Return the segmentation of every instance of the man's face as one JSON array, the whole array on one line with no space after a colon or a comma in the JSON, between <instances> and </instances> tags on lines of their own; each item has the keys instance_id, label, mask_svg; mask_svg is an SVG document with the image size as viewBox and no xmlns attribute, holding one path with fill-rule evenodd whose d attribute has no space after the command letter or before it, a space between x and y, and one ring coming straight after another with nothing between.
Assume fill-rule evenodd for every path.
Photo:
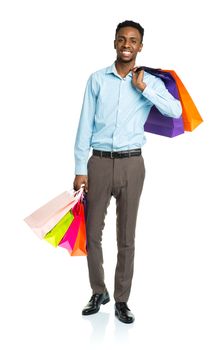
<instances>
[{"instance_id":1,"label":"man's face","mask_svg":"<svg viewBox=\"0 0 223 350\"><path fill-rule=\"evenodd\" d=\"M116 50L117 54L117 58L118 60L126 63L136 59L137 54L142 50L143 45L141 42L141 35L139 31L136 28L132 27L124 27L119 30L114 41L114 47Z\"/></svg>"}]
</instances>

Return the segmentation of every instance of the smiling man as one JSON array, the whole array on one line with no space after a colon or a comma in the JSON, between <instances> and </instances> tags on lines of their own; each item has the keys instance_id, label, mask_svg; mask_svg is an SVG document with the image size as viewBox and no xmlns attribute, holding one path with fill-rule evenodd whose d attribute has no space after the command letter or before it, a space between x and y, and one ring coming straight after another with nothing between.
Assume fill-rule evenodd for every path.
<instances>
[{"instance_id":1,"label":"smiling man","mask_svg":"<svg viewBox=\"0 0 223 350\"><path fill-rule=\"evenodd\" d=\"M103 256L101 243L105 217L112 195L116 200L116 235L118 252L114 286L115 314L121 322L130 323L134 322L134 316L127 304L130 294L133 274L135 243L135 232L139 202L144 183L145 173L144 159L142 155L142 146L147 142L144 133L144 125L151 108L154 104L164 116L180 117L182 111L180 103L169 93L164 84L160 79L142 70L137 74L135 64L137 54L142 51L144 30L139 23L131 21L124 21L117 26L114 43L117 57L113 64L92 74L88 80L85 92L75 143L75 177L73 186L76 191L84 183L88 206L86 218L88 253L87 257L90 283L92 290L92 296L82 312L83 315L90 315L99 311L101 304L105 304L111 300L104 281ZM91 146L93 151L89 159L88 159Z\"/></svg>"}]
</instances>

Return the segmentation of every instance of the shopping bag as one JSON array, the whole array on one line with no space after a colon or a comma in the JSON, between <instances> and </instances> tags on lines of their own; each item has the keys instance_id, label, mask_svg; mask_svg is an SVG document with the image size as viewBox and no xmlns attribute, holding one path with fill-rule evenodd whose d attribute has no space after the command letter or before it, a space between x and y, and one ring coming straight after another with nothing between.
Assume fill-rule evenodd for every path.
<instances>
[{"instance_id":1,"label":"shopping bag","mask_svg":"<svg viewBox=\"0 0 223 350\"><path fill-rule=\"evenodd\" d=\"M86 223L85 214L85 206L83 202L81 204L81 217L79 230L75 243L74 247L71 253L71 256L86 256L87 254L87 241L86 230L86 226L85 221Z\"/></svg>"},{"instance_id":2,"label":"shopping bag","mask_svg":"<svg viewBox=\"0 0 223 350\"><path fill-rule=\"evenodd\" d=\"M199 125L203 122L203 120L196 106L186 88L179 77L175 71L171 70L161 70L165 72L169 72L175 80L178 90L181 103L182 107L182 115L184 126L184 130L187 131L192 131Z\"/></svg>"},{"instance_id":3,"label":"shopping bag","mask_svg":"<svg viewBox=\"0 0 223 350\"><path fill-rule=\"evenodd\" d=\"M72 190L63 192L59 195L38 209L30 215L23 220L29 225L29 226L37 235L39 238L43 238L64 216L78 201L82 195L84 186L83 184L80 189L77 191Z\"/></svg>"},{"instance_id":4,"label":"shopping bag","mask_svg":"<svg viewBox=\"0 0 223 350\"><path fill-rule=\"evenodd\" d=\"M72 208L73 219L65 234L59 244L59 246L64 248L68 250L70 254L72 253L77 237L78 236L81 222L81 217L83 214L81 207L84 204L80 201Z\"/></svg>"},{"instance_id":5,"label":"shopping bag","mask_svg":"<svg viewBox=\"0 0 223 350\"><path fill-rule=\"evenodd\" d=\"M72 210L74 217L73 221L72 222L64 236L59 244L59 246L67 249L71 256L86 256L87 254L87 246L86 227L86 223L85 221L86 217L87 201L86 196L82 196L79 201L74 207Z\"/></svg>"},{"instance_id":6,"label":"shopping bag","mask_svg":"<svg viewBox=\"0 0 223 350\"><path fill-rule=\"evenodd\" d=\"M74 218L74 216L72 210L70 209L64 216L53 228L53 229L48 232L43 238L45 240L52 244L53 246L57 247L60 242L71 224Z\"/></svg>"},{"instance_id":7,"label":"shopping bag","mask_svg":"<svg viewBox=\"0 0 223 350\"><path fill-rule=\"evenodd\" d=\"M164 136L170 137L174 137L184 133L184 126L182 117L178 118L168 117L170 116L165 116L157 109L155 105L153 105L150 111L146 122L144 125L144 130L147 132L153 133ZM143 69L145 71L155 76L160 78L164 83L166 88L173 97L179 100L179 96L178 91L175 80L170 73L161 71L161 70L143 66L139 68L139 70Z\"/></svg>"},{"instance_id":8,"label":"shopping bag","mask_svg":"<svg viewBox=\"0 0 223 350\"><path fill-rule=\"evenodd\" d=\"M193 101L185 87L180 79L176 73L172 70L157 69L143 66L140 66L138 70L142 69L147 72L151 74L160 78L164 83L167 89L176 99L180 100L182 107L182 116L178 118L165 117L154 105L151 109L146 122L144 126L144 130L148 132L153 133L164 136L173 137L184 133L184 131L191 131L203 121Z\"/></svg>"}]
</instances>

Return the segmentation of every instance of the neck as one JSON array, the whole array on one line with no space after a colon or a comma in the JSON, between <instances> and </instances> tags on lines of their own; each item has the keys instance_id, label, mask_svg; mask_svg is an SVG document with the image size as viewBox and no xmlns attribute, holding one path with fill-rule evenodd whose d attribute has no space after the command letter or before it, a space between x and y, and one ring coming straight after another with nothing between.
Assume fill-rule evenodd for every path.
<instances>
[{"instance_id":1,"label":"neck","mask_svg":"<svg viewBox=\"0 0 223 350\"><path fill-rule=\"evenodd\" d=\"M116 69L118 73L121 77L124 77L134 68L135 64L135 60L128 62L119 61L118 58L115 62Z\"/></svg>"}]
</instances>

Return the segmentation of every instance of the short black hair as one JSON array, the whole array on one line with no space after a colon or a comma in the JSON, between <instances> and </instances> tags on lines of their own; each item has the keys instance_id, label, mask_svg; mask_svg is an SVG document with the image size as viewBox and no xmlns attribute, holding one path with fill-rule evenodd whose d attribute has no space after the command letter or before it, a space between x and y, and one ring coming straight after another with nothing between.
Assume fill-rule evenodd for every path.
<instances>
[{"instance_id":1,"label":"short black hair","mask_svg":"<svg viewBox=\"0 0 223 350\"><path fill-rule=\"evenodd\" d=\"M144 28L138 23L130 20L126 20L126 21L119 23L116 29L116 36L118 32L121 28L128 27L133 27L135 28L140 32L141 36L141 42L142 44L144 33Z\"/></svg>"}]
</instances>

